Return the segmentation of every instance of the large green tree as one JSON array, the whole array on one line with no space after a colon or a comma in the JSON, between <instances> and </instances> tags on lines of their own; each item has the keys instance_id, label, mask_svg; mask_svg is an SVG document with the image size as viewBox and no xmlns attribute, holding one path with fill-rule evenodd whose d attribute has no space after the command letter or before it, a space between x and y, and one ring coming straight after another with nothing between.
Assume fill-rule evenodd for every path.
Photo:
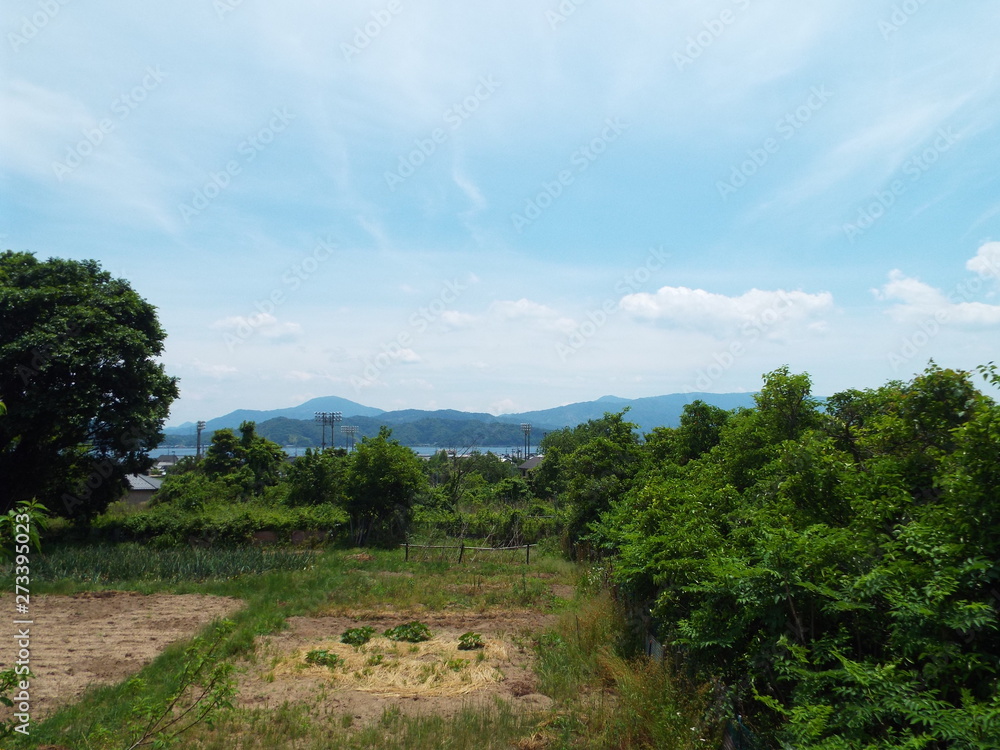
<instances>
[{"instance_id":1,"label":"large green tree","mask_svg":"<svg viewBox=\"0 0 1000 750\"><path fill-rule=\"evenodd\" d=\"M0 424L0 513L21 501L38 497L53 513L75 518L91 518L124 492L127 474L144 471L149 465L148 453L162 438L160 429L177 394L176 382L155 359L161 354L165 335L157 320L154 307L139 296L125 280L114 278L95 262L52 259L41 261L30 253L8 251L0 255L0 400L5 401L9 414Z\"/></svg>"},{"instance_id":2,"label":"large green tree","mask_svg":"<svg viewBox=\"0 0 1000 750\"><path fill-rule=\"evenodd\" d=\"M352 455L347 478L346 508L350 516L352 536L357 544L362 545L371 541L390 542L404 533L409 521L411 508L417 497L427 489L427 481L421 461L413 451L392 438L390 429L383 426L376 438L364 438Z\"/></svg>"}]
</instances>

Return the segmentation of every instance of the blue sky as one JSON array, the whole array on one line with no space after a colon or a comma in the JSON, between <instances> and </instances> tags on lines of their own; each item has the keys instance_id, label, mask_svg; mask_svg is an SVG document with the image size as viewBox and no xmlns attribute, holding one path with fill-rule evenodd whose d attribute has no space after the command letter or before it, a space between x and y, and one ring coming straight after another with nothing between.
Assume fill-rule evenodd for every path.
<instances>
[{"instance_id":1,"label":"blue sky","mask_svg":"<svg viewBox=\"0 0 1000 750\"><path fill-rule=\"evenodd\" d=\"M163 361L182 387L169 422L211 418L237 408L276 408L331 394L383 408L455 408L499 413L541 408L613 394L630 398L686 391L747 391L759 388L761 374L784 364L812 375L817 394L911 377L931 360L965 369L995 359L1000 325L1000 60L994 3L978 1L792 3L755 0L685 2L546 0L460 5L432 0L265 3L261 0L175 0L170 3L14 1L5 4L2 26L0 245L67 258L95 258L155 305L168 335Z\"/></svg>"}]
</instances>

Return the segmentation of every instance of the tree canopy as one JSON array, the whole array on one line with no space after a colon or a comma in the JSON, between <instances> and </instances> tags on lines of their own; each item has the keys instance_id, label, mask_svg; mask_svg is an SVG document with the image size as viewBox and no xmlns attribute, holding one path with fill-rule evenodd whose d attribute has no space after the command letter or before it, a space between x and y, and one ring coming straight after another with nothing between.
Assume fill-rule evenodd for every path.
<instances>
[{"instance_id":1,"label":"tree canopy","mask_svg":"<svg viewBox=\"0 0 1000 750\"><path fill-rule=\"evenodd\" d=\"M162 353L165 335L157 320L154 307L139 296L125 280L114 278L95 262L52 259L41 261L30 253L8 251L0 255L0 396L9 413L0 423L0 513L21 501L37 498L56 514L82 519L93 517L124 492L127 475L145 470L149 465L148 454L162 439L160 429L177 394L176 382L155 359Z\"/></svg>"},{"instance_id":2,"label":"tree canopy","mask_svg":"<svg viewBox=\"0 0 1000 750\"><path fill-rule=\"evenodd\" d=\"M616 576L623 589L651 606L659 637L684 652L689 667L724 684L745 722L777 747L846 748L1000 748L1000 516L1000 407L975 387L972 374L932 365L909 383L891 382L881 388L837 393L823 403L811 397L809 378L781 368L767 375L755 408L730 415L698 450L664 451L662 445L681 441L687 423L652 442L664 459L656 462L591 526L592 536L617 553ZM995 369L980 369L993 388L1000 385Z\"/></svg>"}]
</instances>

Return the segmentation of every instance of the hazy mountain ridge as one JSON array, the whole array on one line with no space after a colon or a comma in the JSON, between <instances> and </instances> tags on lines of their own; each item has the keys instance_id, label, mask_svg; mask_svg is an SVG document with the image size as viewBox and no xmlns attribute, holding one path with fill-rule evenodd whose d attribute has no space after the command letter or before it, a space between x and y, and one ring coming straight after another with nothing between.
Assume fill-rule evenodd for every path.
<instances>
[{"instance_id":1,"label":"hazy mountain ridge","mask_svg":"<svg viewBox=\"0 0 1000 750\"><path fill-rule=\"evenodd\" d=\"M524 445L520 424L526 422L532 424L532 442L536 445L545 432L582 423L629 407L627 417L645 433L659 426L676 427L685 405L699 399L724 409L754 406L753 393L712 394L708 393L685 393L632 399L613 396L546 409L513 414L494 415L449 409L432 411L413 409L386 411L334 396L313 399L295 407L272 410L253 410L241 409L207 421L206 433L226 427L236 429L243 420L255 421L261 434L284 445L319 445L322 440L322 427L313 421L315 411L341 411L343 423L358 426L357 438L377 434L380 425L392 426L394 437L404 444L461 447L472 445ZM195 432L194 423L163 430L169 438L185 445ZM336 445L344 446L345 436L337 429ZM330 433L327 429L327 445L331 444Z\"/></svg>"}]
</instances>

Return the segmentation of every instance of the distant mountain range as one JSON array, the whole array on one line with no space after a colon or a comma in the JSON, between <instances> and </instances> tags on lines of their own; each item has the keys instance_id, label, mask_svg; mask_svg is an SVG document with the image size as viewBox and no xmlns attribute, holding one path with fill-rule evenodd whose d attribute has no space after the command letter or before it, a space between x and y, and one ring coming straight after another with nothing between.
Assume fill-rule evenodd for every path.
<instances>
[{"instance_id":1,"label":"distant mountain range","mask_svg":"<svg viewBox=\"0 0 1000 750\"><path fill-rule=\"evenodd\" d=\"M357 439L378 434L379 426L386 425L393 429L393 437L407 445L433 445L448 447L524 445L520 423L532 424L532 440L536 445L545 432L577 425L629 407L627 419L637 424L644 434L659 426L676 427L685 405L698 399L726 410L754 406L753 393L684 393L634 399L606 396L594 401L576 403L548 409L499 416L453 410L408 410L386 411L334 396L316 398L294 407L271 410L240 410L206 421L206 442L214 430L226 428L236 429L245 420L255 421L260 434L283 445L317 446L321 444L323 427L314 421L315 412L342 412L344 425L351 424L357 427ZM175 445L194 445L196 425L190 422L174 427L165 428L166 442ZM334 442L343 447L345 438L339 431ZM326 430L327 444L331 444L330 433Z\"/></svg>"}]
</instances>

